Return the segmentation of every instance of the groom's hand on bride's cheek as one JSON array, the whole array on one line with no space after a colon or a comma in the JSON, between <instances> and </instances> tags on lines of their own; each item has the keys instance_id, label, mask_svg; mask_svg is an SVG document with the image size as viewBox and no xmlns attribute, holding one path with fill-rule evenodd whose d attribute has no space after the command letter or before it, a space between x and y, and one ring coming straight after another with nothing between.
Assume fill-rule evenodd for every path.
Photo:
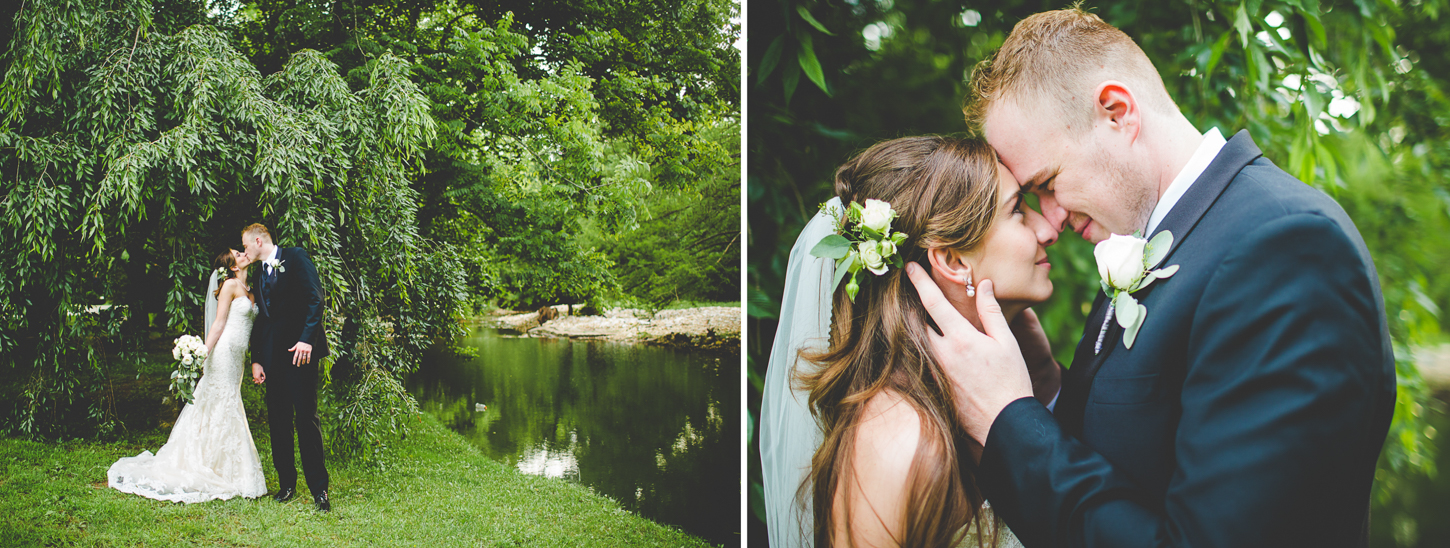
<instances>
[{"instance_id":1,"label":"groom's hand on bride's cheek","mask_svg":"<svg viewBox=\"0 0 1450 548\"><path fill-rule=\"evenodd\" d=\"M1016 339L995 298L993 282L983 279L978 285L976 302L978 314L985 333L978 331L944 295L933 279L916 263L906 265L907 274L916 289L927 312L941 329L941 335L928 331L932 351L953 383L958 409L970 435L980 443L985 444L991 425L1006 406L1017 399L1033 396L1031 380Z\"/></svg>"}]
</instances>

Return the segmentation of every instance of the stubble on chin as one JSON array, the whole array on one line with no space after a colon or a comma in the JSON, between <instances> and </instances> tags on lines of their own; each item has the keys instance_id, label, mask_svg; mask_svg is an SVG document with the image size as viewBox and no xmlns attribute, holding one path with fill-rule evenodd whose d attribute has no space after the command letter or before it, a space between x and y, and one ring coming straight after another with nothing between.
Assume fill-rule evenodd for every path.
<instances>
[{"instance_id":1,"label":"stubble on chin","mask_svg":"<svg viewBox=\"0 0 1450 548\"><path fill-rule=\"evenodd\" d=\"M1111 197L1111 202L1118 211L1122 213L1121 217L1126 221L1123 226L1106 227L1113 234L1129 235L1136 231L1145 231L1159 197L1146 172L1136 169L1129 163L1120 161L1109 154L1098 154L1099 170L1105 177L1104 194ZM1097 219L1101 225L1103 220Z\"/></svg>"}]
</instances>

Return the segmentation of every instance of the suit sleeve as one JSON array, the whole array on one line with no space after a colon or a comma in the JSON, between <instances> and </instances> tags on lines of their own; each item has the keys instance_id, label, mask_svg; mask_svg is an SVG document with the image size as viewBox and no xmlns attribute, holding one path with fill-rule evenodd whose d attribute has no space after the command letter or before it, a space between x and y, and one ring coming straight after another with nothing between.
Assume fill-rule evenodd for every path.
<instances>
[{"instance_id":1,"label":"suit sleeve","mask_svg":"<svg viewBox=\"0 0 1450 548\"><path fill-rule=\"evenodd\" d=\"M1363 523L1370 476L1385 434L1377 422L1393 392L1386 393L1380 307L1369 271L1356 247L1337 224L1319 215L1299 214L1271 221L1240 240L1212 275L1193 318L1181 395L1182 412L1173 446L1174 471L1165 495L1146 493L1102 455L1062 431L1052 416L1028 397L1011 403L991 426L978 478L994 507L1026 545L1090 547L1193 546L1197 547L1345 545L1330 523Z\"/></svg>"},{"instance_id":2,"label":"suit sleeve","mask_svg":"<svg viewBox=\"0 0 1450 548\"><path fill-rule=\"evenodd\" d=\"M250 363L262 363L262 356L260 355L263 348L263 334L264 330L258 328L254 322L254 327L251 331L249 337L249 345L248 349L251 354ZM260 322L264 320L259 317L255 322ZM255 298L260 298L259 292Z\"/></svg>"},{"instance_id":3,"label":"suit sleeve","mask_svg":"<svg viewBox=\"0 0 1450 548\"><path fill-rule=\"evenodd\" d=\"M319 338L323 336L323 316L324 308L323 291L318 273L306 250L296 247L297 261L301 268L302 277L299 281L303 282L303 289L305 301L305 319L299 342L305 342L315 347L319 345Z\"/></svg>"}]
</instances>

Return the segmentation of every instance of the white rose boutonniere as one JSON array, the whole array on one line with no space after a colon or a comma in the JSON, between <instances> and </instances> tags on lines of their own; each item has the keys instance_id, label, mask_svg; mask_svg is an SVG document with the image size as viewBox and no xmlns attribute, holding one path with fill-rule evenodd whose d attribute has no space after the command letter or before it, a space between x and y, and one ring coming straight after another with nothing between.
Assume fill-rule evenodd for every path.
<instances>
[{"instance_id":1,"label":"white rose boutonniere","mask_svg":"<svg viewBox=\"0 0 1450 548\"><path fill-rule=\"evenodd\" d=\"M888 202L868 198L863 205L854 201L843 211L823 205L822 210L836 220L839 232L826 236L811 249L811 255L836 261L833 287L845 279L847 295L853 303L862 282L870 278L859 273L865 269L878 276L883 275L893 266L899 268L905 266L897 248L907 239L904 233L891 231L890 224L897 215Z\"/></svg>"},{"instance_id":2,"label":"white rose boutonniere","mask_svg":"<svg viewBox=\"0 0 1450 548\"><path fill-rule=\"evenodd\" d=\"M277 259L267 259L262 262L268 266L275 270L279 273L285 272L285 267L282 265L285 261Z\"/></svg>"},{"instance_id":3,"label":"white rose boutonniere","mask_svg":"<svg viewBox=\"0 0 1450 548\"><path fill-rule=\"evenodd\" d=\"M1165 230L1157 234L1151 241L1143 239L1140 232L1130 236L1115 234L1097 244L1093 250L1104 293L1110 298L1109 308L1094 348L1094 354L1099 353L1109 322L1115 315L1119 324L1125 330L1123 340L1126 348L1131 348L1139 330L1145 322L1147 309L1130 294L1145 288L1155 280L1171 277L1178 269L1178 264L1152 271L1166 256L1172 246L1173 238L1171 232Z\"/></svg>"}]
</instances>

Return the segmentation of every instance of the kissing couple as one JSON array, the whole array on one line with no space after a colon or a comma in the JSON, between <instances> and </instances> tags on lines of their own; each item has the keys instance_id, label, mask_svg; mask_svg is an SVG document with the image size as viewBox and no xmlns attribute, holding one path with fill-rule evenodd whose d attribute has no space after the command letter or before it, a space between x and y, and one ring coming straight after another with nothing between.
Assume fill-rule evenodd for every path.
<instances>
[{"instance_id":1,"label":"kissing couple","mask_svg":"<svg viewBox=\"0 0 1450 548\"><path fill-rule=\"evenodd\" d=\"M1226 140L1216 127L1202 132L1181 114L1148 57L1125 33L1074 7L1034 15L1017 24L1000 49L973 73L967 115L986 140L915 136L880 143L849 159L835 174L835 196L803 230L791 254L761 408L761 451L768 529L773 546L1221 547L1366 546L1374 468L1391 421L1396 393L1394 359L1375 265L1353 222L1331 198L1276 167L1243 130ZM1058 365L1033 310L1053 293L1047 249L1069 227L1094 243L1102 285L1068 369ZM1038 196L1040 213L1022 204L1026 192Z\"/></svg>"},{"instance_id":2,"label":"kissing couple","mask_svg":"<svg viewBox=\"0 0 1450 548\"><path fill-rule=\"evenodd\" d=\"M206 296L206 358L193 402L184 406L165 444L154 455L147 450L137 456L120 458L108 471L108 486L153 499L190 503L236 497L255 498L266 494L266 484L240 396L241 377L249 373L254 383L264 384L274 466L278 474L279 488L272 499L284 503L295 497L297 476L293 438L294 429L308 487L318 511L329 512L328 475L324 461L320 419L316 405L318 362L330 355L323 326L324 296L319 276L307 252L300 247L278 248L265 225L253 224L242 230L243 251L227 250L218 256ZM261 260L256 282L249 281L248 265ZM251 367L244 366L250 348Z\"/></svg>"}]
</instances>

